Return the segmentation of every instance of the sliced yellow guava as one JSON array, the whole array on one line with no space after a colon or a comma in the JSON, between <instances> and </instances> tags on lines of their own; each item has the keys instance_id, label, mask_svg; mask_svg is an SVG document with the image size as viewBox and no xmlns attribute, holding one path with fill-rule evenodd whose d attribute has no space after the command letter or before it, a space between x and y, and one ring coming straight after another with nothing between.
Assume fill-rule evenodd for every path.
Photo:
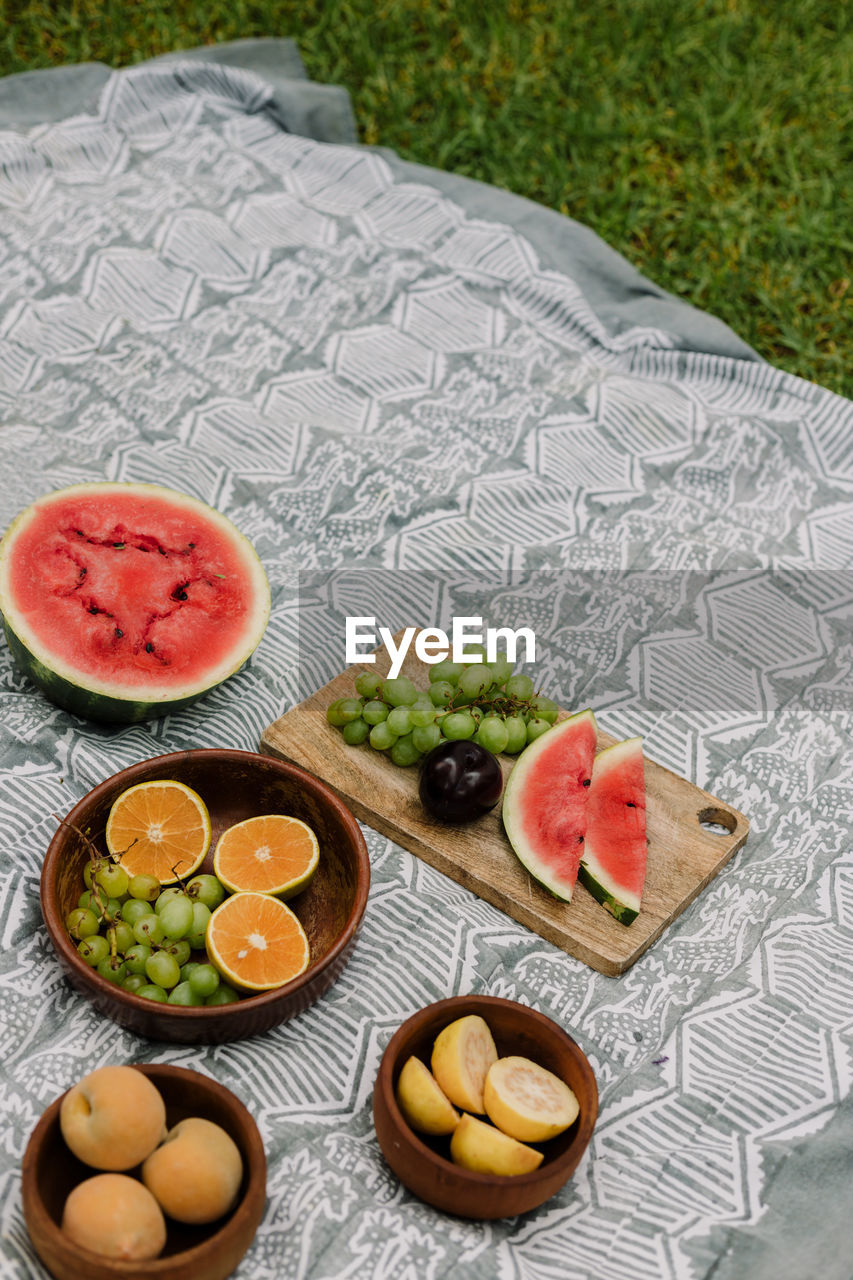
<instances>
[{"instance_id":1,"label":"sliced yellow guava","mask_svg":"<svg viewBox=\"0 0 853 1280\"><path fill-rule=\"evenodd\" d=\"M498 1056L492 1035L484 1019L477 1015L467 1015L451 1023L440 1032L434 1043L431 1061L432 1072L440 1087L454 1105L465 1110L480 1114L484 1113L483 1088L487 1072Z\"/></svg>"},{"instance_id":2,"label":"sliced yellow guava","mask_svg":"<svg viewBox=\"0 0 853 1280\"><path fill-rule=\"evenodd\" d=\"M568 1085L554 1074L530 1060L519 1056L509 1056L497 1060L490 1067L484 1085L484 1108L491 1121L506 1134L522 1142L541 1142L562 1133L574 1122L579 1112L579 1102Z\"/></svg>"},{"instance_id":3,"label":"sliced yellow guava","mask_svg":"<svg viewBox=\"0 0 853 1280\"><path fill-rule=\"evenodd\" d=\"M473 1171L503 1176L516 1176L537 1169L544 1158L542 1153L521 1143L485 1122L467 1114L462 1116L453 1134L450 1144L451 1159L458 1165Z\"/></svg>"},{"instance_id":4,"label":"sliced yellow guava","mask_svg":"<svg viewBox=\"0 0 853 1280\"><path fill-rule=\"evenodd\" d=\"M427 1067L418 1058L411 1056L401 1070L396 1089L396 1098L401 1111L410 1126L417 1131L433 1135L445 1135L453 1132L459 1121L459 1114L448 1099Z\"/></svg>"}]
</instances>

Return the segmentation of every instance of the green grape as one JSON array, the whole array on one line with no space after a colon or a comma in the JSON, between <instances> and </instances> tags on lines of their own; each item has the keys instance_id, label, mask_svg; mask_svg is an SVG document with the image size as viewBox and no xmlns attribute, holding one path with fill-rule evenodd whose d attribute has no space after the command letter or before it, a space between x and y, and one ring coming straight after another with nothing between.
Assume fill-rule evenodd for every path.
<instances>
[{"instance_id":1,"label":"green grape","mask_svg":"<svg viewBox=\"0 0 853 1280\"><path fill-rule=\"evenodd\" d=\"M129 877L126 871L118 864L112 862L108 862L98 870L94 877L95 881L110 897L121 898L128 892Z\"/></svg>"},{"instance_id":2,"label":"green grape","mask_svg":"<svg viewBox=\"0 0 853 1280\"><path fill-rule=\"evenodd\" d=\"M157 914L151 913L140 920L133 926L133 933L137 943L151 945L155 945L161 942L165 936L162 922Z\"/></svg>"},{"instance_id":3,"label":"green grape","mask_svg":"<svg viewBox=\"0 0 853 1280\"><path fill-rule=\"evenodd\" d=\"M224 901L226 894L224 887L215 875L202 873L192 878L187 885L187 893L192 901L201 903L207 907L211 912Z\"/></svg>"},{"instance_id":4,"label":"green grape","mask_svg":"<svg viewBox=\"0 0 853 1280\"><path fill-rule=\"evenodd\" d=\"M140 988L136 993L140 997L162 1003L167 1002L168 996L166 990L153 982Z\"/></svg>"},{"instance_id":5,"label":"green grape","mask_svg":"<svg viewBox=\"0 0 853 1280\"><path fill-rule=\"evenodd\" d=\"M524 700L532 698L534 691L534 684L532 679L528 676L524 674L510 676L504 687L507 694L512 697Z\"/></svg>"},{"instance_id":6,"label":"green grape","mask_svg":"<svg viewBox=\"0 0 853 1280\"><path fill-rule=\"evenodd\" d=\"M180 967L188 961L191 953L191 946L187 937L169 942L164 942L161 949L174 957Z\"/></svg>"},{"instance_id":7,"label":"green grape","mask_svg":"<svg viewBox=\"0 0 853 1280\"><path fill-rule=\"evenodd\" d=\"M114 925L109 926L107 933L108 941L114 937L117 951L123 955L133 946L136 940L133 930L129 924L122 920L118 920Z\"/></svg>"},{"instance_id":8,"label":"green grape","mask_svg":"<svg viewBox=\"0 0 853 1280\"><path fill-rule=\"evenodd\" d=\"M529 720L526 727L527 739L528 745L535 740L550 729L551 725L545 720L537 718Z\"/></svg>"},{"instance_id":9,"label":"green grape","mask_svg":"<svg viewBox=\"0 0 853 1280\"><path fill-rule=\"evenodd\" d=\"M443 660L431 666L429 676L430 684L447 682L453 686L457 684L464 667L462 663L457 663L450 660Z\"/></svg>"},{"instance_id":10,"label":"green grape","mask_svg":"<svg viewBox=\"0 0 853 1280\"><path fill-rule=\"evenodd\" d=\"M382 751L389 750L397 740L397 736L389 727L386 721L378 724L373 727L370 732L369 739L370 744L375 750Z\"/></svg>"},{"instance_id":11,"label":"green grape","mask_svg":"<svg viewBox=\"0 0 853 1280\"><path fill-rule=\"evenodd\" d=\"M388 727L399 737L410 733L412 728L412 714L408 705L401 705L399 706L394 706L389 715L387 721Z\"/></svg>"},{"instance_id":12,"label":"green grape","mask_svg":"<svg viewBox=\"0 0 853 1280\"><path fill-rule=\"evenodd\" d=\"M109 860L100 856L99 858L91 860L85 865L83 873L84 882L88 890L92 888L94 874L101 869L108 865Z\"/></svg>"},{"instance_id":13,"label":"green grape","mask_svg":"<svg viewBox=\"0 0 853 1280\"><path fill-rule=\"evenodd\" d=\"M456 686L447 680L432 682L429 689L429 696L431 701L438 709L447 706L453 699L456 692Z\"/></svg>"},{"instance_id":14,"label":"green grape","mask_svg":"<svg viewBox=\"0 0 853 1280\"><path fill-rule=\"evenodd\" d=\"M187 940L191 949L200 951L205 945L207 925L210 919L211 912L203 903L195 902L193 906L193 917L191 929L187 936Z\"/></svg>"},{"instance_id":15,"label":"green grape","mask_svg":"<svg viewBox=\"0 0 853 1280\"><path fill-rule=\"evenodd\" d=\"M184 938L191 929L193 924L193 905L186 895L182 895L165 904L159 914L166 938L174 940Z\"/></svg>"},{"instance_id":16,"label":"green grape","mask_svg":"<svg viewBox=\"0 0 853 1280\"><path fill-rule=\"evenodd\" d=\"M547 721L549 724L553 724L556 720L559 713L559 709L556 703L552 700L541 695L536 695L531 701L531 706L535 713L538 719Z\"/></svg>"},{"instance_id":17,"label":"green grape","mask_svg":"<svg viewBox=\"0 0 853 1280\"><path fill-rule=\"evenodd\" d=\"M527 744L527 725L520 716L514 715L506 718L505 723L508 734L507 744L504 748L505 753L514 755L519 753Z\"/></svg>"},{"instance_id":18,"label":"green grape","mask_svg":"<svg viewBox=\"0 0 853 1280\"><path fill-rule=\"evenodd\" d=\"M170 989L179 983L180 977L180 966L174 956L163 950L156 950L148 959L145 966L145 972L150 981L166 989Z\"/></svg>"},{"instance_id":19,"label":"green grape","mask_svg":"<svg viewBox=\"0 0 853 1280\"><path fill-rule=\"evenodd\" d=\"M514 664L508 660L506 654L502 652L498 652L495 658L490 664L497 684L503 686L512 675L514 668Z\"/></svg>"},{"instance_id":20,"label":"green grape","mask_svg":"<svg viewBox=\"0 0 853 1280\"><path fill-rule=\"evenodd\" d=\"M135 974L141 974L145 972L145 965L152 953L152 947L146 944L137 942L136 944L129 948L124 957L129 972Z\"/></svg>"},{"instance_id":21,"label":"green grape","mask_svg":"<svg viewBox=\"0 0 853 1280\"><path fill-rule=\"evenodd\" d=\"M190 975L195 969L199 967L200 961L189 961L181 967L180 974L181 981L187 981Z\"/></svg>"},{"instance_id":22,"label":"green grape","mask_svg":"<svg viewBox=\"0 0 853 1280\"><path fill-rule=\"evenodd\" d=\"M422 701L420 700L411 707L411 723L413 727L422 728L431 725L435 721L437 714L437 710L431 701Z\"/></svg>"},{"instance_id":23,"label":"green grape","mask_svg":"<svg viewBox=\"0 0 853 1280\"><path fill-rule=\"evenodd\" d=\"M188 979L189 984L194 992L202 999L207 999L216 991L220 983L220 976L216 969L210 964L200 964L193 970Z\"/></svg>"},{"instance_id":24,"label":"green grape","mask_svg":"<svg viewBox=\"0 0 853 1280\"><path fill-rule=\"evenodd\" d=\"M473 740L478 744L494 754L498 754L504 750L508 741L508 732L503 720L495 716L485 716Z\"/></svg>"},{"instance_id":25,"label":"green grape","mask_svg":"<svg viewBox=\"0 0 853 1280\"><path fill-rule=\"evenodd\" d=\"M92 936L98 933L99 925L98 918L92 910L81 908L74 908L65 919L65 925L70 935L78 941Z\"/></svg>"},{"instance_id":26,"label":"green grape","mask_svg":"<svg viewBox=\"0 0 853 1280\"><path fill-rule=\"evenodd\" d=\"M371 671L365 671L359 673L354 682L356 691L363 697L370 699L375 698L382 683L382 678L378 673Z\"/></svg>"},{"instance_id":27,"label":"green grape","mask_svg":"<svg viewBox=\"0 0 853 1280\"><path fill-rule=\"evenodd\" d=\"M366 741L369 736L371 728L370 724L360 717L356 720L350 722L344 725L342 733L345 742L351 746L355 746L360 745Z\"/></svg>"},{"instance_id":28,"label":"green grape","mask_svg":"<svg viewBox=\"0 0 853 1280\"><path fill-rule=\"evenodd\" d=\"M329 724L336 727L342 727L346 722L340 711L343 700L339 699L332 702L327 709L326 717Z\"/></svg>"},{"instance_id":29,"label":"green grape","mask_svg":"<svg viewBox=\"0 0 853 1280\"><path fill-rule=\"evenodd\" d=\"M184 1007L193 1006L201 1006L204 1000L197 994L192 989L188 981L186 982L179 982L170 992L168 998L167 1003Z\"/></svg>"},{"instance_id":30,"label":"green grape","mask_svg":"<svg viewBox=\"0 0 853 1280\"><path fill-rule=\"evenodd\" d=\"M87 888L80 896L77 903L77 908L94 911L98 915L99 911L97 904L97 900L92 890Z\"/></svg>"},{"instance_id":31,"label":"green grape","mask_svg":"<svg viewBox=\"0 0 853 1280\"><path fill-rule=\"evenodd\" d=\"M469 698L476 698L489 689L494 682L490 667L479 665L467 667L459 677L458 686L460 693Z\"/></svg>"},{"instance_id":32,"label":"green grape","mask_svg":"<svg viewBox=\"0 0 853 1280\"><path fill-rule=\"evenodd\" d=\"M220 985L212 995L206 998L204 1002L206 1006L216 1006L229 1004L239 1001L239 994L231 987L224 983L220 982Z\"/></svg>"},{"instance_id":33,"label":"green grape","mask_svg":"<svg viewBox=\"0 0 853 1280\"><path fill-rule=\"evenodd\" d=\"M101 921L105 920L109 921L121 919L121 908L123 904L119 899L114 898L110 898L102 905L96 905L96 899L93 897L91 910L96 911Z\"/></svg>"},{"instance_id":34,"label":"green grape","mask_svg":"<svg viewBox=\"0 0 853 1280\"><path fill-rule=\"evenodd\" d=\"M153 912L153 908L150 902L131 897L123 903L121 909L121 919L125 922L132 928L140 918Z\"/></svg>"},{"instance_id":35,"label":"green grape","mask_svg":"<svg viewBox=\"0 0 853 1280\"><path fill-rule=\"evenodd\" d=\"M109 955L110 949L106 938L99 934L95 934L80 941L77 947L77 952L87 965L94 968Z\"/></svg>"},{"instance_id":36,"label":"green grape","mask_svg":"<svg viewBox=\"0 0 853 1280\"><path fill-rule=\"evenodd\" d=\"M154 907L155 912L160 915L167 904L172 901L186 896L184 889L176 884L167 888L162 891L156 901Z\"/></svg>"},{"instance_id":37,"label":"green grape","mask_svg":"<svg viewBox=\"0 0 853 1280\"><path fill-rule=\"evenodd\" d=\"M141 873L131 877L129 883L128 890L132 898L151 903L159 897L162 887L158 878L152 875Z\"/></svg>"},{"instance_id":38,"label":"green grape","mask_svg":"<svg viewBox=\"0 0 853 1280\"><path fill-rule=\"evenodd\" d=\"M344 725L360 718L364 703L363 699L350 698L341 700L338 713Z\"/></svg>"},{"instance_id":39,"label":"green grape","mask_svg":"<svg viewBox=\"0 0 853 1280\"><path fill-rule=\"evenodd\" d=\"M412 734L410 733L397 739L391 748L390 755L392 761L396 766L405 767L413 765L419 760L421 753L414 744Z\"/></svg>"},{"instance_id":40,"label":"green grape","mask_svg":"<svg viewBox=\"0 0 853 1280\"><path fill-rule=\"evenodd\" d=\"M397 678L384 680L382 687L382 697L393 707L412 705L418 699L418 691L415 685L408 677L403 676Z\"/></svg>"},{"instance_id":41,"label":"green grape","mask_svg":"<svg viewBox=\"0 0 853 1280\"><path fill-rule=\"evenodd\" d=\"M127 975L127 969L125 963L117 956L107 955L97 966L96 971L101 977L114 984L121 984Z\"/></svg>"},{"instance_id":42,"label":"green grape","mask_svg":"<svg viewBox=\"0 0 853 1280\"><path fill-rule=\"evenodd\" d=\"M445 738L453 740L470 739L477 730L477 725L473 716L468 711L451 713L443 717L440 727Z\"/></svg>"},{"instance_id":43,"label":"green grape","mask_svg":"<svg viewBox=\"0 0 853 1280\"><path fill-rule=\"evenodd\" d=\"M425 754L440 743L442 736L441 730L438 724L433 723L422 726L416 726L412 731L411 737L413 745L421 754Z\"/></svg>"},{"instance_id":44,"label":"green grape","mask_svg":"<svg viewBox=\"0 0 853 1280\"><path fill-rule=\"evenodd\" d=\"M372 726L382 722L388 718L389 712L389 708L386 703L378 700L373 700L366 703L362 710L362 719Z\"/></svg>"},{"instance_id":45,"label":"green grape","mask_svg":"<svg viewBox=\"0 0 853 1280\"><path fill-rule=\"evenodd\" d=\"M121 985L123 989L134 993L138 993L139 989L147 984L147 980L144 974L138 973L128 973Z\"/></svg>"}]
</instances>

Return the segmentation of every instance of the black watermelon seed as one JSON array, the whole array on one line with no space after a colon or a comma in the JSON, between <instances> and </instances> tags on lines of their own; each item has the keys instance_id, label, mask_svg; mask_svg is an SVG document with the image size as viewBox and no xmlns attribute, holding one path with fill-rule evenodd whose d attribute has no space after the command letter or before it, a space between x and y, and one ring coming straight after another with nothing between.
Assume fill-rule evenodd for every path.
<instances>
[{"instance_id":1,"label":"black watermelon seed","mask_svg":"<svg viewBox=\"0 0 853 1280\"><path fill-rule=\"evenodd\" d=\"M145 647L145 652L149 653L153 652L154 647L152 643L148 642Z\"/></svg>"}]
</instances>

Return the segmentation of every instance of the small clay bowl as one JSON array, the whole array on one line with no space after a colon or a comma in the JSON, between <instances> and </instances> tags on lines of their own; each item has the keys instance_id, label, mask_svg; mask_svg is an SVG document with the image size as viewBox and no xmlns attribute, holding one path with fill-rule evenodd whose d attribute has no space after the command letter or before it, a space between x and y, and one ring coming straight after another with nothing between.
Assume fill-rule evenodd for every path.
<instances>
[{"instance_id":1,"label":"small clay bowl","mask_svg":"<svg viewBox=\"0 0 853 1280\"><path fill-rule=\"evenodd\" d=\"M153 1002L116 987L83 962L63 923L84 890L83 869L90 856L86 845L70 825L60 824L47 850L41 877L41 906L47 929L61 964L72 985L103 1014L136 1033L158 1040L185 1043L219 1043L254 1036L309 1008L334 983L347 962L366 907L370 878L368 853L362 833L352 813L323 782L297 766L259 754L225 749L199 749L156 757L132 765L97 785L69 813L64 821L82 830L105 854L104 832L110 808L121 792L135 784L154 779L176 779L197 791L208 805L212 827L211 848L200 871L212 872L213 854L220 834L229 826L258 814L283 813L302 819L317 833L320 850L319 867L307 888L289 901L308 937L311 960L306 972L280 988L242 998L235 1004L210 1007L181 1007Z\"/></svg>"},{"instance_id":2,"label":"small clay bowl","mask_svg":"<svg viewBox=\"0 0 853 1280\"><path fill-rule=\"evenodd\" d=\"M429 1006L409 1018L392 1037L380 1065L373 1096L374 1122L380 1147L394 1174L420 1199L444 1212L471 1219L495 1219L515 1216L535 1208L555 1194L573 1174L589 1142L598 1112L598 1093L595 1078L587 1058L574 1040L553 1021L527 1006L496 997L471 995L446 999ZM442 1029L457 1019L472 1014L480 1015L490 1027L499 1056L525 1056L564 1080L575 1093L580 1107L578 1118L566 1132L542 1144L531 1144L544 1153L544 1161L536 1171L511 1177L478 1173L459 1167L450 1161L449 1138L433 1138L413 1131L401 1113L394 1094L402 1066L413 1054L429 1067L434 1040Z\"/></svg>"},{"instance_id":3,"label":"small clay bowl","mask_svg":"<svg viewBox=\"0 0 853 1280\"><path fill-rule=\"evenodd\" d=\"M234 1208L221 1220L198 1227L167 1220L167 1242L161 1257L144 1263L112 1260L75 1245L60 1229L66 1197L79 1182L100 1172L83 1164L70 1152L61 1135L59 1120L61 1097L48 1106L29 1139L22 1167L22 1199L26 1225L36 1252L55 1280L204 1280L223 1280L232 1273L252 1242L263 1214L266 1194L266 1160L260 1134L248 1110L228 1089L198 1072L168 1065L139 1065L135 1067L151 1079L165 1099L168 1128L190 1116L201 1116L223 1127L239 1147L245 1168L239 1196Z\"/></svg>"}]
</instances>

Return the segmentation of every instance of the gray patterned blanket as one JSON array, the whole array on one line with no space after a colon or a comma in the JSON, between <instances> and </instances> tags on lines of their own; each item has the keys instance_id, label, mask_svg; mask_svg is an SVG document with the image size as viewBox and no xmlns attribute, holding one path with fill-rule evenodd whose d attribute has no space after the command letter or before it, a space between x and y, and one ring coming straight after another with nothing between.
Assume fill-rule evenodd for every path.
<instances>
[{"instance_id":1,"label":"gray patterned blanket","mask_svg":"<svg viewBox=\"0 0 853 1280\"><path fill-rule=\"evenodd\" d=\"M291 48L275 43L152 63L120 74L90 67L0 86L0 525L45 490L95 478L168 482L224 510L254 543L272 580L273 614L267 635L247 668L195 707L151 725L115 729L83 723L47 704L0 653L2 764L0 872L3 1277L42 1276L21 1220L19 1164L29 1134L45 1104L97 1063L148 1060L189 1064L230 1086L256 1115L269 1155L268 1208L239 1276L247 1278L602 1280L759 1276L849 1277L850 1098L853 1013L853 792L850 733L853 710L853 413L848 402L764 364L722 325L661 293L586 230L516 198L355 145L345 97L303 80ZM611 733L643 733L650 755L746 811L754 825L748 846L623 979L605 979L368 830L374 882L363 931L351 962L330 994L297 1020L255 1040L210 1049L143 1042L99 1017L63 980L40 920L38 874L56 819L102 778L139 759L190 746L256 747L262 730L299 696L298 575L363 569L443 574L536 619L546 644L545 670L561 698L593 702ZM568 1028L590 1056L601 1087L601 1119L577 1176L543 1209L519 1219L482 1225L441 1217L403 1191L381 1161L369 1101L382 1048L405 1016L431 1000L474 990L529 1002ZM640 609L627 570L665 576L668 607Z\"/></svg>"}]
</instances>

